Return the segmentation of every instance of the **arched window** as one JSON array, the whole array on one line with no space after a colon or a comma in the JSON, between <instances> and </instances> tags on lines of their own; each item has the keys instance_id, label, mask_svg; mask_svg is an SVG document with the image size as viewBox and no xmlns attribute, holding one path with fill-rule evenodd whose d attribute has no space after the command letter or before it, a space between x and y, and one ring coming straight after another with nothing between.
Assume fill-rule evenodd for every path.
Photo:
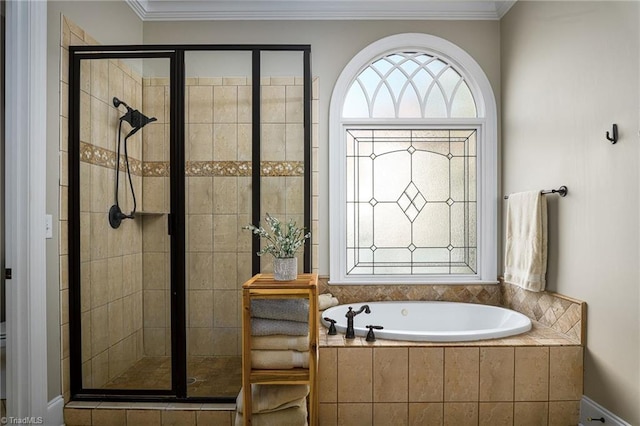
<instances>
[{"instance_id":1,"label":"arched window","mask_svg":"<svg viewBox=\"0 0 640 426\"><path fill-rule=\"evenodd\" d=\"M402 34L385 38L368 46L351 60L337 80L330 105L330 282L340 284L418 283L439 282L495 282L497 278L497 127L495 97L484 72L466 52L444 39L424 34Z\"/></svg>"}]
</instances>

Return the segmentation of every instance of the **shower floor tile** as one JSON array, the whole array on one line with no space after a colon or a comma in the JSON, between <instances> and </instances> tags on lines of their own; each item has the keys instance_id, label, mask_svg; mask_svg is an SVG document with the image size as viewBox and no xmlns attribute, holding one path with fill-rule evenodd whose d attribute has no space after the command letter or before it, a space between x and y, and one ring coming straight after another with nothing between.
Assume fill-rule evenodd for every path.
<instances>
[{"instance_id":1,"label":"shower floor tile","mask_svg":"<svg viewBox=\"0 0 640 426\"><path fill-rule=\"evenodd\" d=\"M241 367L241 356L234 357L190 357L187 366L188 385L187 390L189 397L236 397L241 387L242 374ZM171 385L171 357L144 357L131 367L105 385L107 389L169 389Z\"/></svg>"}]
</instances>

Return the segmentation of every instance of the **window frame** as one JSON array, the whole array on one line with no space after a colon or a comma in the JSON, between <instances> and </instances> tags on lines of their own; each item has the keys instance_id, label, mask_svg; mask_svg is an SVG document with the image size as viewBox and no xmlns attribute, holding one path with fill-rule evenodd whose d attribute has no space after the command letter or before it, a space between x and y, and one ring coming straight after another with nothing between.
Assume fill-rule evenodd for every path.
<instances>
[{"instance_id":1,"label":"window frame","mask_svg":"<svg viewBox=\"0 0 640 426\"><path fill-rule=\"evenodd\" d=\"M462 49L449 41L432 35L416 33L409 33L390 36L370 44L352 58L337 79L331 98L329 124L329 146L330 260L330 284L352 284L356 285L371 284L460 284L497 283L497 185L497 136L497 108L494 94L486 75L474 59ZM426 275L368 275L348 276L346 269L346 172L346 130L353 127L390 128L422 128L445 129L460 127L477 127L477 260L478 270L476 274ZM416 50L439 57L453 66L467 83L476 102L477 118L383 118L342 118L342 112L345 98L354 79L373 62L382 56L401 51L412 51Z\"/></svg>"}]
</instances>

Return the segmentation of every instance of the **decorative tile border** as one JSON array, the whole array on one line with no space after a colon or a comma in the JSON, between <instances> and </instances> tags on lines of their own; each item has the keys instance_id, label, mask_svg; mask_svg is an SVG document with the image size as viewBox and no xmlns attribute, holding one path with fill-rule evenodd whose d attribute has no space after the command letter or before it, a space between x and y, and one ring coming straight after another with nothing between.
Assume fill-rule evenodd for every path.
<instances>
[{"instance_id":1,"label":"decorative tile border","mask_svg":"<svg viewBox=\"0 0 640 426\"><path fill-rule=\"evenodd\" d=\"M91 164L113 169L116 164L116 152L84 142L80 142L80 161ZM129 166L132 174L138 176L142 174L143 167L144 167L141 161L130 157L129 162ZM126 164L124 155L120 155L120 170L126 170Z\"/></svg>"},{"instance_id":2,"label":"decorative tile border","mask_svg":"<svg viewBox=\"0 0 640 426\"><path fill-rule=\"evenodd\" d=\"M561 333L578 342L582 345L586 345L586 303L555 293L546 291L542 292L531 292L509 283L504 282L500 277L502 297L502 305L506 307L522 313L535 320Z\"/></svg>"},{"instance_id":3,"label":"decorative tile border","mask_svg":"<svg viewBox=\"0 0 640 426\"><path fill-rule=\"evenodd\" d=\"M227 176L250 177L252 172L252 163L248 161L187 161L185 165L185 172L187 177L222 177ZM300 177L304 175L304 161L262 161L261 166L261 177ZM116 152L84 142L80 143L80 161L89 164L115 169ZM132 175L150 177L166 177L170 176L169 163L164 161L149 161L145 162L130 158L129 163ZM120 169L125 171L126 165L123 154L120 158Z\"/></svg>"}]
</instances>

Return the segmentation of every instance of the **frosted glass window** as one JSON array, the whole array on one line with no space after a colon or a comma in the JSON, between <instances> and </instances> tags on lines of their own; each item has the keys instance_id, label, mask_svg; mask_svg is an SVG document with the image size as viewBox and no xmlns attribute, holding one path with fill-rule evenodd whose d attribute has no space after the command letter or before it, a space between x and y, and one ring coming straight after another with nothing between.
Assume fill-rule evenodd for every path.
<instances>
[{"instance_id":1,"label":"frosted glass window","mask_svg":"<svg viewBox=\"0 0 640 426\"><path fill-rule=\"evenodd\" d=\"M468 84L457 70L450 64L439 58L420 52L397 52L382 57L374 61L360 73L351 84L343 106L342 117L349 118L463 118L477 117L476 105Z\"/></svg>"},{"instance_id":2,"label":"frosted glass window","mask_svg":"<svg viewBox=\"0 0 640 426\"><path fill-rule=\"evenodd\" d=\"M409 130L351 129L347 131L347 177L346 181L347 205L347 275L471 274L477 273L476 208L476 129L459 130Z\"/></svg>"}]
</instances>

